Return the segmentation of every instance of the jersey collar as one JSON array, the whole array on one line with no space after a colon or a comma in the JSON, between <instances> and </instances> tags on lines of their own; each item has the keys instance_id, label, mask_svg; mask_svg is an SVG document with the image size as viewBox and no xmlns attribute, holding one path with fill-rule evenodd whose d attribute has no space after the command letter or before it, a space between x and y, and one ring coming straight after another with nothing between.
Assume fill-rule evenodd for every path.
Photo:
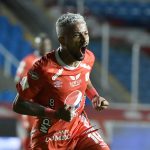
<instances>
[{"instance_id":1,"label":"jersey collar","mask_svg":"<svg viewBox=\"0 0 150 150\"><path fill-rule=\"evenodd\" d=\"M81 62L75 67L70 66L64 63L64 62L59 55L59 52L60 48L58 48L55 52L55 56L57 61L59 65L63 66L65 69L69 70L73 70L77 68L79 67L77 66L79 66Z\"/></svg>"}]
</instances>

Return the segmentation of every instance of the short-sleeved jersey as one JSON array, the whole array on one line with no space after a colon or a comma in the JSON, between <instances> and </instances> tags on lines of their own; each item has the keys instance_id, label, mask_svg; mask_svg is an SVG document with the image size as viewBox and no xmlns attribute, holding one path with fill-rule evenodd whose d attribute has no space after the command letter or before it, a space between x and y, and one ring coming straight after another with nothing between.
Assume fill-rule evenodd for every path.
<instances>
[{"instance_id":1,"label":"short-sleeved jersey","mask_svg":"<svg viewBox=\"0 0 150 150\"><path fill-rule=\"evenodd\" d=\"M59 49L50 52L37 61L33 66L28 73L27 77L24 77L21 82L17 84L17 89L20 96L26 100L31 99L35 102L46 107L49 107L55 110L57 110L65 104L73 105L75 108L76 117L69 123L62 120L56 120L53 126L51 127L49 118L47 119L37 118L33 128L32 127L33 132L32 139L33 139L32 144L39 143L35 140L42 136L41 135L49 133L49 134L54 133L56 129L59 130L69 130L70 134L76 133L76 127L78 127L79 117L83 111L85 103L85 92L89 78L89 77L95 58L92 52L86 49L85 57L78 65L77 67L71 67L66 65L62 60L59 55ZM71 93L78 93L78 96L75 96L75 100L71 98L67 99Z\"/></svg>"},{"instance_id":2,"label":"short-sleeved jersey","mask_svg":"<svg viewBox=\"0 0 150 150\"><path fill-rule=\"evenodd\" d=\"M82 112L83 106L82 100L84 99L84 96L87 85L87 83L94 61L94 56L92 52L88 50L86 51L84 60L80 62L78 66L76 68L68 66L63 62L59 56L58 51L59 50L56 50L49 53L36 62L32 68L28 73L28 74L27 78L23 78L23 79L17 86L18 91L20 95L21 96L25 99L31 99L37 103L38 103L44 106L49 107L56 110L64 105L66 99L69 94L75 91L80 91L80 95L82 94L81 99L77 101L79 102L73 101L81 110ZM73 105L75 104L70 104Z\"/></svg>"}]
</instances>

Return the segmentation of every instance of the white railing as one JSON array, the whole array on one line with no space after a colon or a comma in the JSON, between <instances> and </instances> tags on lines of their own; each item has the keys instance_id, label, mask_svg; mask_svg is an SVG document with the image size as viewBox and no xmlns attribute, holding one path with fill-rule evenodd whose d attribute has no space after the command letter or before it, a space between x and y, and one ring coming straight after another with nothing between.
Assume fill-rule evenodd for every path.
<instances>
[{"instance_id":1,"label":"white railing","mask_svg":"<svg viewBox=\"0 0 150 150\"><path fill-rule=\"evenodd\" d=\"M150 42L149 44L150 39L150 35L148 33L144 32L141 30L135 30L134 33L135 33L133 36L133 32L132 30L128 30L128 34L122 30L117 31L119 32L113 32L118 30L117 29L113 30L113 28L108 26L108 24L104 24L102 27L102 31L103 31L101 35L102 37L102 62L104 69L100 70L103 72L101 72L102 76L101 81L104 81L105 79L105 83L102 82L102 86L105 90L106 89L109 87L108 74L108 65L109 57L108 59L109 49L109 39L111 37L121 37L127 40L131 39L130 40L131 45L132 43L132 66L131 71L132 69L131 76L131 101L130 106L131 104L131 109L136 109L140 106L142 106L142 104L139 104L139 60L141 47L144 45L150 47ZM149 108L150 106L150 105L146 104ZM144 104L143 106L145 107ZM107 37L109 36L109 38ZM118 33L120 34L117 34ZM128 36L125 36L126 35Z\"/></svg>"},{"instance_id":2,"label":"white railing","mask_svg":"<svg viewBox=\"0 0 150 150\"><path fill-rule=\"evenodd\" d=\"M13 55L1 44L0 45L0 52L4 57L4 75L7 76L11 76L11 67L12 65L16 67L17 68L19 64L19 60Z\"/></svg>"}]
</instances>

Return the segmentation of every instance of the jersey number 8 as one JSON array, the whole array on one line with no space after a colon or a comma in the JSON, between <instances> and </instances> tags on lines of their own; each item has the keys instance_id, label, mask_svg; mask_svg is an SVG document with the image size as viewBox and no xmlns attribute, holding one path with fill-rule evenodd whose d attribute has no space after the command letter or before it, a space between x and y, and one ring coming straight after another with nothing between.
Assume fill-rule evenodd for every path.
<instances>
[{"instance_id":1,"label":"jersey number 8","mask_svg":"<svg viewBox=\"0 0 150 150\"><path fill-rule=\"evenodd\" d=\"M54 99L50 99L49 102L49 104L50 108L54 109L55 103Z\"/></svg>"}]
</instances>

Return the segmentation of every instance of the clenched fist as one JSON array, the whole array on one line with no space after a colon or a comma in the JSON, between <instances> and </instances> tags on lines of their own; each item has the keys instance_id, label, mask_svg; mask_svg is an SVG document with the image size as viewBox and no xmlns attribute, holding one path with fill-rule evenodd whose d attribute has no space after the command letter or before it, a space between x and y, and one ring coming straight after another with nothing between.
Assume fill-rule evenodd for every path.
<instances>
[{"instance_id":1,"label":"clenched fist","mask_svg":"<svg viewBox=\"0 0 150 150\"><path fill-rule=\"evenodd\" d=\"M57 112L56 113L57 118L60 119L64 120L65 121L69 122L73 119L75 115L75 111L74 107L73 107L69 105L64 105L64 107L59 108Z\"/></svg>"},{"instance_id":2,"label":"clenched fist","mask_svg":"<svg viewBox=\"0 0 150 150\"><path fill-rule=\"evenodd\" d=\"M108 108L109 104L109 102L104 98L100 96L95 96L92 100L92 104L93 108L97 110L98 111Z\"/></svg>"}]
</instances>

